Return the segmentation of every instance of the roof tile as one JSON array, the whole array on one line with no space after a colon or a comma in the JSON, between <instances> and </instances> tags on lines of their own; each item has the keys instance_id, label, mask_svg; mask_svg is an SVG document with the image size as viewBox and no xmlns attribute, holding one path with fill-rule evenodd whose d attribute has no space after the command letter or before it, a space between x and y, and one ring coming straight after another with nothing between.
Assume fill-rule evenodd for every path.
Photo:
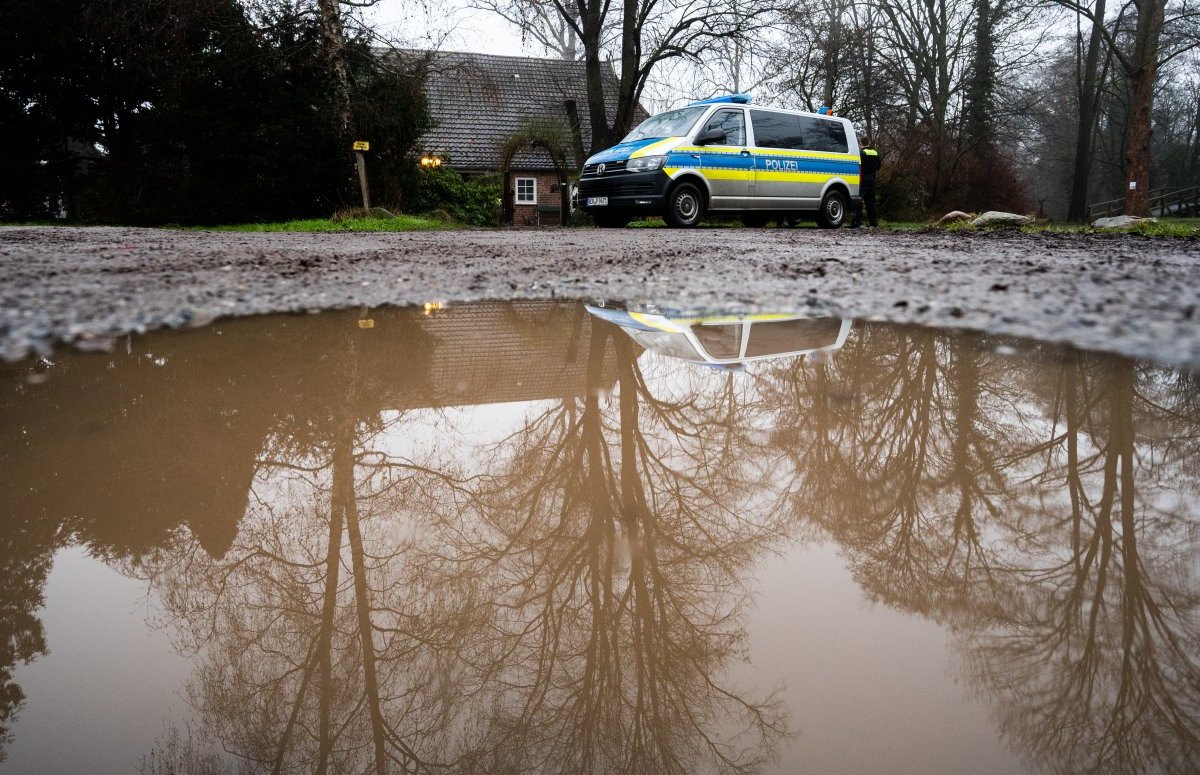
<instances>
[{"instance_id":1,"label":"roof tile","mask_svg":"<svg viewBox=\"0 0 1200 775\"><path fill-rule=\"evenodd\" d=\"M587 100L585 65L583 61L506 56L461 52L403 51L399 54L432 55L425 86L428 107L436 125L422 139L423 149L445 155L453 167L470 170L499 170L501 165L503 144L532 119L560 118L565 132L570 133L565 104L568 99L576 102L585 150L591 146L590 115ZM551 170L554 166L547 153L540 148L520 151L512 161L512 169ZM610 68L606 68L606 104L610 114L616 110L617 78ZM648 114L638 106L636 121L642 121Z\"/></svg>"}]
</instances>

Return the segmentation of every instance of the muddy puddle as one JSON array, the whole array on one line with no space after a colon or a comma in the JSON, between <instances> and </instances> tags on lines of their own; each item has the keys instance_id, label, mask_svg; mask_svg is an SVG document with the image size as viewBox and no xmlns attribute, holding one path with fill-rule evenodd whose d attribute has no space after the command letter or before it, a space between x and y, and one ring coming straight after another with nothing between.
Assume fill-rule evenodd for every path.
<instances>
[{"instance_id":1,"label":"muddy puddle","mask_svg":"<svg viewBox=\"0 0 1200 775\"><path fill-rule=\"evenodd\" d=\"M0 368L0 712L5 772L212 772L701 773L1188 772L1200 757L1200 378L1167 367L1016 339L788 315L685 319L657 310L517 302L255 318L119 340L108 353L65 353Z\"/></svg>"}]
</instances>

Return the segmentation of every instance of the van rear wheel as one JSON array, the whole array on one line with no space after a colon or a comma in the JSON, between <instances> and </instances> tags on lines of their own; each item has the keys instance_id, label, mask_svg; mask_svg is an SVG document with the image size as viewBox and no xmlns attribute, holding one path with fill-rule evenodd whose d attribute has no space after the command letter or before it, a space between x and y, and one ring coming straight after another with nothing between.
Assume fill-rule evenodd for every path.
<instances>
[{"instance_id":1,"label":"van rear wheel","mask_svg":"<svg viewBox=\"0 0 1200 775\"><path fill-rule=\"evenodd\" d=\"M839 228L845 222L847 213L847 198L840 190L835 189L828 192L822 201L821 206L817 214L817 223L821 228L834 229Z\"/></svg>"},{"instance_id":2,"label":"van rear wheel","mask_svg":"<svg viewBox=\"0 0 1200 775\"><path fill-rule=\"evenodd\" d=\"M690 228L698 225L705 211L705 202L704 197L698 186L690 182L682 182L675 186L668 194L664 219L669 226L677 228Z\"/></svg>"}]
</instances>

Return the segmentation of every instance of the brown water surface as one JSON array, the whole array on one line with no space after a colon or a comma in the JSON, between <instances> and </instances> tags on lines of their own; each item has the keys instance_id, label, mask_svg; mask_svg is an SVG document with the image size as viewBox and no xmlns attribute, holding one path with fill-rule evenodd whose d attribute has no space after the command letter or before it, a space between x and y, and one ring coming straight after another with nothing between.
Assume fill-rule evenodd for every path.
<instances>
[{"instance_id":1,"label":"brown water surface","mask_svg":"<svg viewBox=\"0 0 1200 775\"><path fill-rule=\"evenodd\" d=\"M122 340L109 353L69 353L0 368L0 717L5 772L77 772L828 773L1191 772L1200 758L1200 377L1119 357L984 335L793 317L685 319L563 302L514 302L246 319Z\"/></svg>"}]
</instances>

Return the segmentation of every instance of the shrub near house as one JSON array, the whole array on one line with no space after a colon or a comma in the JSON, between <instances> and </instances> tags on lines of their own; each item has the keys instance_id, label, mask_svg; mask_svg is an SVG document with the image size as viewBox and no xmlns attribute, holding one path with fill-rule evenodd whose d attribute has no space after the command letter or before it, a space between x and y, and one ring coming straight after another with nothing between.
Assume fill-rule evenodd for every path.
<instances>
[{"instance_id":1,"label":"shrub near house","mask_svg":"<svg viewBox=\"0 0 1200 775\"><path fill-rule=\"evenodd\" d=\"M426 105L434 126L419 139L420 151L446 159L446 166L462 174L469 189L493 185L476 183L476 176L498 176L499 191L511 197L511 218L514 226L557 225L562 221L562 180L574 177L592 143L584 61L503 56L461 52L397 50L391 54L402 59L423 60ZM410 209L449 207L428 198L434 190L454 201L462 201L447 178L433 177ZM568 154L550 153L546 140L551 136L564 139ZM617 81L610 68L605 74L612 87L605 93L617 94ZM479 209L471 204L472 215L463 219L473 224ZM640 107L635 120L640 121L648 116ZM515 149L509 147L516 138L522 140ZM615 96L607 108L615 110Z\"/></svg>"},{"instance_id":2,"label":"shrub near house","mask_svg":"<svg viewBox=\"0 0 1200 775\"><path fill-rule=\"evenodd\" d=\"M418 214L443 211L457 222L477 226L496 226L500 223L502 190L499 174L490 174L465 178L455 170L443 168L422 171L405 210Z\"/></svg>"}]
</instances>

